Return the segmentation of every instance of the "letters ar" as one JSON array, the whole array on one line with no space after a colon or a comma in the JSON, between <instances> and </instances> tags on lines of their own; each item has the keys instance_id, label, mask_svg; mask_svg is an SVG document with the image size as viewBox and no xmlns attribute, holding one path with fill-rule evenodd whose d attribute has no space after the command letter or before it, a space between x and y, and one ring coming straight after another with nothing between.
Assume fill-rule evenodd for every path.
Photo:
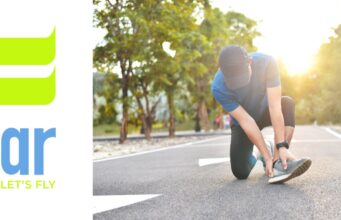
<instances>
[{"instance_id":1,"label":"letters ar","mask_svg":"<svg viewBox=\"0 0 341 220\"><path fill-rule=\"evenodd\" d=\"M2 169L8 174L15 174L19 172L21 176L22 175L29 175L29 128L20 128L19 130L15 128L7 128L3 133L1 139L1 161ZM35 128L34 131L34 175L44 175L44 149L45 141L50 138L56 137L56 128L51 128L45 131L43 128ZM19 159L17 164L12 164L10 160L11 156L11 140L15 138L18 140L19 146Z\"/></svg>"}]
</instances>

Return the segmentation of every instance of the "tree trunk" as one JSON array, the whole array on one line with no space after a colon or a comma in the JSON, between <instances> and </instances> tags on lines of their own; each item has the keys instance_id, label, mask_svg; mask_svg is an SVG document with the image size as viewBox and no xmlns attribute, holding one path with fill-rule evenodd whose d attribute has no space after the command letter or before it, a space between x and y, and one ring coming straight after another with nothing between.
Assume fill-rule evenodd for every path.
<instances>
[{"instance_id":1,"label":"tree trunk","mask_svg":"<svg viewBox=\"0 0 341 220\"><path fill-rule=\"evenodd\" d=\"M198 104L197 114L199 117L201 124L202 128L203 127L206 132L209 131L210 127L210 123L209 120L206 106L205 101L204 99L201 99Z\"/></svg>"},{"instance_id":2,"label":"tree trunk","mask_svg":"<svg viewBox=\"0 0 341 220\"><path fill-rule=\"evenodd\" d=\"M145 137L148 141L149 140L151 139L152 127L152 123L149 116L148 116L146 117L145 118Z\"/></svg>"},{"instance_id":3,"label":"tree trunk","mask_svg":"<svg viewBox=\"0 0 341 220\"><path fill-rule=\"evenodd\" d=\"M137 103L139 107L139 113L142 124L143 130L144 131L143 134L145 135L145 139L150 140L151 138L152 125L152 121L150 121L150 117L147 115L146 117L146 113L144 109L140 98L136 96Z\"/></svg>"},{"instance_id":4,"label":"tree trunk","mask_svg":"<svg viewBox=\"0 0 341 220\"><path fill-rule=\"evenodd\" d=\"M200 132L201 131L200 120L198 116L198 114L196 114L195 119L195 127L194 128L195 132Z\"/></svg>"},{"instance_id":5,"label":"tree trunk","mask_svg":"<svg viewBox=\"0 0 341 220\"><path fill-rule=\"evenodd\" d=\"M142 124L144 131L144 135L146 140L150 140L151 138L151 129L149 125L148 127L148 122L147 122L148 120L144 113L142 113L140 117L142 122Z\"/></svg>"},{"instance_id":6,"label":"tree trunk","mask_svg":"<svg viewBox=\"0 0 341 220\"><path fill-rule=\"evenodd\" d=\"M174 98L173 94L168 94L167 97L169 113L169 137L175 137L175 126L174 109Z\"/></svg>"},{"instance_id":7,"label":"tree trunk","mask_svg":"<svg viewBox=\"0 0 341 220\"><path fill-rule=\"evenodd\" d=\"M147 90L148 85L146 81L143 81L141 82L143 94L146 106L146 111L144 111L144 119L145 137L148 140L152 139L151 138L152 126L153 122L153 118L151 110L149 105L148 88ZM142 107L143 109L143 106Z\"/></svg>"},{"instance_id":8,"label":"tree trunk","mask_svg":"<svg viewBox=\"0 0 341 220\"><path fill-rule=\"evenodd\" d=\"M128 77L127 75L123 75L122 80L122 109L123 107L122 116L122 120L121 124L120 133L119 143L122 144L127 139L128 127L128 106L129 108L128 101Z\"/></svg>"}]
</instances>

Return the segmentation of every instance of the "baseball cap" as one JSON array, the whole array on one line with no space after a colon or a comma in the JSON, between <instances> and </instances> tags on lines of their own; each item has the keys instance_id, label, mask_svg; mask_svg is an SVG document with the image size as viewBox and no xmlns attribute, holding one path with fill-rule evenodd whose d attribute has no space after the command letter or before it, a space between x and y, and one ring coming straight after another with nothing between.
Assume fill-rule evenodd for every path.
<instances>
[{"instance_id":1,"label":"baseball cap","mask_svg":"<svg viewBox=\"0 0 341 220\"><path fill-rule=\"evenodd\" d=\"M232 89L237 89L242 87L248 84L250 79L249 73L248 62L249 57L245 49L239 46L231 45L232 46L227 46L222 49L219 58L219 66L224 76L224 81L228 88Z\"/></svg>"}]
</instances>

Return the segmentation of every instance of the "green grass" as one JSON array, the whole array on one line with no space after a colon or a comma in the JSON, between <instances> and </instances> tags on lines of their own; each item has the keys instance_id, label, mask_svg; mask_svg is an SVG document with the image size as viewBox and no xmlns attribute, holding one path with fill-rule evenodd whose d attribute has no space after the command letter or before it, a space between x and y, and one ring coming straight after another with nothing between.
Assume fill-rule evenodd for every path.
<instances>
[{"instance_id":1,"label":"green grass","mask_svg":"<svg viewBox=\"0 0 341 220\"><path fill-rule=\"evenodd\" d=\"M108 136L115 135L115 136L119 135L120 129L120 125L115 123L113 124L104 124L98 125L93 127L93 135L96 136ZM176 123L176 131L193 130L194 130L194 124L193 120L188 122L180 123ZM158 123L153 125L153 132L167 132L169 128L163 128L162 123ZM140 127L136 127L132 125L128 125L128 134L139 134L140 132Z\"/></svg>"},{"instance_id":2,"label":"green grass","mask_svg":"<svg viewBox=\"0 0 341 220\"><path fill-rule=\"evenodd\" d=\"M119 127L114 125L103 124L105 125L101 125L93 126L93 135L96 136L102 136L115 134L117 133L118 135L119 131Z\"/></svg>"},{"instance_id":3,"label":"green grass","mask_svg":"<svg viewBox=\"0 0 341 220\"><path fill-rule=\"evenodd\" d=\"M115 123L113 124L104 124L98 125L93 127L93 135L96 136L104 136L119 135L120 131L120 125ZM130 125L128 125L128 129L129 133L127 134L138 134L140 128Z\"/></svg>"},{"instance_id":4,"label":"green grass","mask_svg":"<svg viewBox=\"0 0 341 220\"><path fill-rule=\"evenodd\" d=\"M180 123L176 123L175 125L176 129L176 131L181 131L194 130L194 122L190 121L187 122ZM159 124L155 124L153 127L153 132L166 132L168 131L168 127L164 128L157 125Z\"/></svg>"}]
</instances>

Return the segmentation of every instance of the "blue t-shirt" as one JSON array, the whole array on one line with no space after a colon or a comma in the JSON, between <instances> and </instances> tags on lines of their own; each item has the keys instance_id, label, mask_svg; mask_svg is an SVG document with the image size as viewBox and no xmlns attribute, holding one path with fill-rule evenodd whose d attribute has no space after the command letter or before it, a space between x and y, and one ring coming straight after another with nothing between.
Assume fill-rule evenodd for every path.
<instances>
[{"instance_id":1,"label":"blue t-shirt","mask_svg":"<svg viewBox=\"0 0 341 220\"><path fill-rule=\"evenodd\" d=\"M224 77L223 73L219 69L215 75L214 79L211 86L211 90L215 99L222 105L225 111L230 112L234 111L238 106L242 106L251 117L257 121L260 120L263 114L268 106L268 102L267 98L266 89L272 87L276 87L280 85L280 77L278 69L276 62L274 58L268 55L256 52L249 54L252 58L252 63L251 65L252 73L250 81L246 86L234 90L228 89L224 82ZM232 117L234 124L238 126L238 122Z\"/></svg>"}]
</instances>

